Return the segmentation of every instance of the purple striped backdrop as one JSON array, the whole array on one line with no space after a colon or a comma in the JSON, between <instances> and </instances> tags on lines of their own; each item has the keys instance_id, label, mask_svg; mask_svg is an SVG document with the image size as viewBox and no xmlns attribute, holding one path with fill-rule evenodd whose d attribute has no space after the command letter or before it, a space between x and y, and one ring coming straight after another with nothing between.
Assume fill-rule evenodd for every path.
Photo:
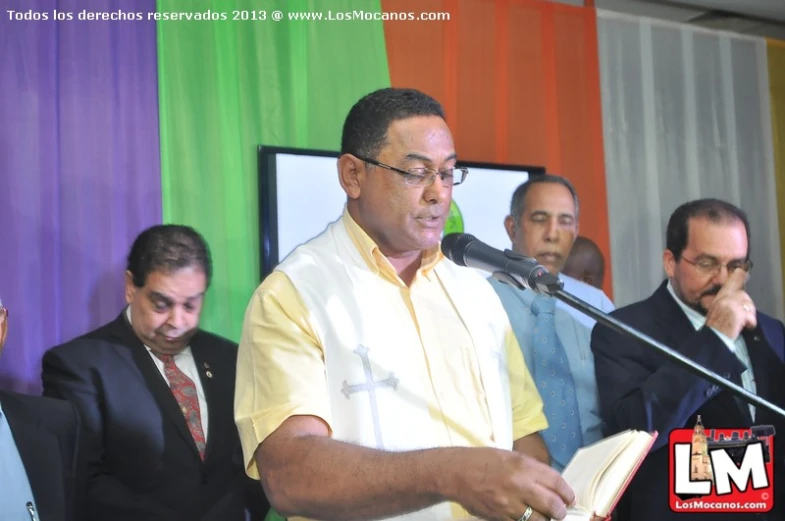
<instances>
[{"instance_id":1,"label":"purple striped backdrop","mask_svg":"<svg viewBox=\"0 0 785 521\"><path fill-rule=\"evenodd\" d=\"M10 312L8 341L0 362L0 387L35 393L40 392L40 359L45 350L116 317L124 304L123 289L124 258L135 235L144 228L161 221L161 195L157 91L156 29L154 21L77 21L80 10L155 12L155 0L93 1L1 0L0 46L0 297ZM6 10L48 12L50 21L11 21ZM54 10L75 13L72 21L53 21L51 15Z\"/></svg>"}]
</instances>

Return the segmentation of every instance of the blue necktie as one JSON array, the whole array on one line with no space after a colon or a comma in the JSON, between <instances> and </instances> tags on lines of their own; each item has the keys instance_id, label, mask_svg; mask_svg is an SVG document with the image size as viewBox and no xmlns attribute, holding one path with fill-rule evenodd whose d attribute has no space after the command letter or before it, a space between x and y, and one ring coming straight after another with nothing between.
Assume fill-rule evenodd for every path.
<instances>
[{"instance_id":1,"label":"blue necktie","mask_svg":"<svg viewBox=\"0 0 785 521\"><path fill-rule=\"evenodd\" d=\"M577 450L583 445L577 401L573 380L566 352L556 333L554 319L555 299L544 295L537 295L532 302L531 309L536 318L532 341L533 345L534 362L532 366L533 377L544 404L544 409L550 427L541 433L556 468L561 471Z\"/></svg>"}]
</instances>

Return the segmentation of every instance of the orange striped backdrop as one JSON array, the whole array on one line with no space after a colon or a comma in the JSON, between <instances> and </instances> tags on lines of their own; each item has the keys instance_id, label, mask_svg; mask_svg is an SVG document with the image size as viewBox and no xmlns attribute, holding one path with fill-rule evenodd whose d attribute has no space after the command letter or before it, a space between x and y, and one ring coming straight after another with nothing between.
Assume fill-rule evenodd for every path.
<instances>
[{"instance_id":1,"label":"orange striped backdrop","mask_svg":"<svg viewBox=\"0 0 785 521\"><path fill-rule=\"evenodd\" d=\"M581 199L581 234L592 238L605 253L607 269L604 290L612 298L612 282L606 186L602 134L602 122L596 18L594 9L534 0L381 0L384 11L450 11L452 22L385 22L385 37L392 86L417 88L432 95L444 104L459 154L464 160L537 165L544 165L549 172L564 175L574 183Z\"/></svg>"}]
</instances>

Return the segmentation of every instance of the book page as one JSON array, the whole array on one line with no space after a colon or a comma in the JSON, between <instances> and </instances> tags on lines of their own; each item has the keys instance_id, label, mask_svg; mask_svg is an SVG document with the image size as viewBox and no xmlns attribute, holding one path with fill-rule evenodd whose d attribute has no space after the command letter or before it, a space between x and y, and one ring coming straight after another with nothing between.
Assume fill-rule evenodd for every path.
<instances>
[{"instance_id":1,"label":"book page","mask_svg":"<svg viewBox=\"0 0 785 521\"><path fill-rule=\"evenodd\" d=\"M593 512L602 517L607 516L622 488L639 461L646 451L651 442L652 436L646 432L635 432L627 446L615 458L608 467L599 477L599 481L593 496Z\"/></svg>"},{"instance_id":2,"label":"book page","mask_svg":"<svg viewBox=\"0 0 785 521\"><path fill-rule=\"evenodd\" d=\"M611 465L617 456L636 438L635 431L630 430L609 437L578 450L562 473L563 477L572 488L576 495L576 505L581 511L593 512L595 503L594 498L599 479Z\"/></svg>"}]
</instances>

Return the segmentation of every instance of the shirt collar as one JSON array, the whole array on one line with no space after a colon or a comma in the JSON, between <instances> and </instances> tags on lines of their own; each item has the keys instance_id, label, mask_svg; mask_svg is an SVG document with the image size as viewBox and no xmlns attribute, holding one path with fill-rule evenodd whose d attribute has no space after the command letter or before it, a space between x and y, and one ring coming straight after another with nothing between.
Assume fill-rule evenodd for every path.
<instances>
[{"instance_id":1,"label":"shirt collar","mask_svg":"<svg viewBox=\"0 0 785 521\"><path fill-rule=\"evenodd\" d=\"M706 317L695 310L688 306L678 297L673 288L670 279L667 284L667 288L670 294L688 318L696 330L700 329L705 323Z\"/></svg>"},{"instance_id":2,"label":"shirt collar","mask_svg":"<svg viewBox=\"0 0 785 521\"><path fill-rule=\"evenodd\" d=\"M343 222L355 246L368 266L373 270L392 280L400 281L396 270L374 241L365 231L351 216L345 207L342 217ZM445 258L438 245L433 248L423 251L420 268L418 270L418 275L428 276L435 267Z\"/></svg>"}]
</instances>

